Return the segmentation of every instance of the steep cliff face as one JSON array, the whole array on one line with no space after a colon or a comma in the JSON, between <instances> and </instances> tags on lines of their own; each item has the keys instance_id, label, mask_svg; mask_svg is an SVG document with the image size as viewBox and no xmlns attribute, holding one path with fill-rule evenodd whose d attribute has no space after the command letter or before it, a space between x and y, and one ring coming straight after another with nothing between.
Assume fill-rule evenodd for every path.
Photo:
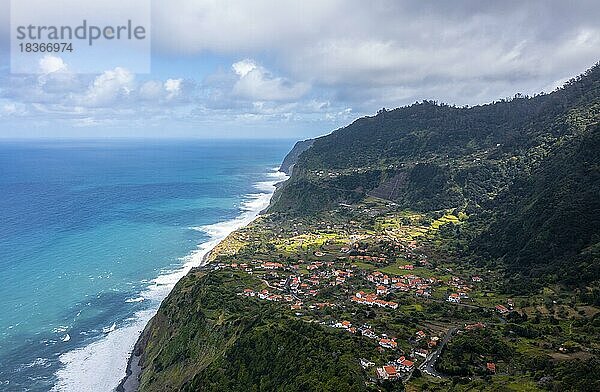
<instances>
[{"instance_id":1,"label":"steep cliff face","mask_svg":"<svg viewBox=\"0 0 600 392\"><path fill-rule=\"evenodd\" d=\"M286 156L283 161L279 170L289 175L291 174L294 166L297 162L300 155L311 147L314 143L314 139L309 139L302 141L298 141Z\"/></svg>"},{"instance_id":2,"label":"steep cliff face","mask_svg":"<svg viewBox=\"0 0 600 392\"><path fill-rule=\"evenodd\" d=\"M545 155L568 138L576 137L588 126L598 121L598 102L600 98L600 66L595 66L583 75L570 81L565 87L552 93L529 98L518 96L513 99L467 108L460 108L428 101L392 110L382 111L375 116L362 118L345 127L314 140L313 146L299 156L291 178L272 210L292 212L305 212L315 209L326 209L369 192L388 197L408 208L429 210L467 203L477 206L505 190L520 172L529 172L535 169ZM307 189L314 193L313 197L322 199L323 203L295 203L293 199L302 199Z\"/></svg>"},{"instance_id":3,"label":"steep cliff face","mask_svg":"<svg viewBox=\"0 0 600 392\"><path fill-rule=\"evenodd\" d=\"M492 256L503 260L510 270L521 275L542 277L542 284L561 282L574 287L582 287L600 279L600 126L596 124L588 127L553 149L534 171L518 177L508 190L495 200L491 207L490 226L475 242L477 249L487 251Z\"/></svg>"}]
</instances>

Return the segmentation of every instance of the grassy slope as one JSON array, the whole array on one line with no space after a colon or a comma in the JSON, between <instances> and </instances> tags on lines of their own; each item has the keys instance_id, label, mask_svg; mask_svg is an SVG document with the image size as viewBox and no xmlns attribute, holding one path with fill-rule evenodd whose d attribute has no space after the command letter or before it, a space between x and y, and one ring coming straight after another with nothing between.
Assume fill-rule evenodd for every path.
<instances>
[{"instance_id":1,"label":"grassy slope","mask_svg":"<svg viewBox=\"0 0 600 392\"><path fill-rule=\"evenodd\" d=\"M143 368L140 391L190 390L221 391L310 391L365 391L364 376L355 358L358 345L365 343L339 331L292 319L270 304L242 298L235 293L241 292L252 279L248 274L218 271L208 274L192 273L182 279L162 305L159 311L144 332L144 338L150 338L144 351Z\"/></svg>"}]
</instances>

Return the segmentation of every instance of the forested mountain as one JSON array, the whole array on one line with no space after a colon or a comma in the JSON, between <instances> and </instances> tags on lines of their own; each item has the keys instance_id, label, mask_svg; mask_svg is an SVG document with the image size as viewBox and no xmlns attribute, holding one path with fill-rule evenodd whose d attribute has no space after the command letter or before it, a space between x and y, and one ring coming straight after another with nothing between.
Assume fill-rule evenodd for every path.
<instances>
[{"instance_id":1,"label":"forested mountain","mask_svg":"<svg viewBox=\"0 0 600 392\"><path fill-rule=\"evenodd\" d=\"M491 225L473 244L474 249L488 251L493 256L504 259L511 271L530 277L544 276L541 283L548 284L560 281L573 286L584 286L600 278L600 126L595 124L582 131L582 133L553 147L547 156L531 174L518 176L509 189L489 204Z\"/></svg>"},{"instance_id":2,"label":"forested mountain","mask_svg":"<svg viewBox=\"0 0 600 392\"><path fill-rule=\"evenodd\" d=\"M363 118L322 138L297 143L281 167L292 176L277 189L267 213L227 238L209 254L210 264L193 270L178 283L140 337L129 370L140 391L321 391L486 390L570 391L593 390L598 384L597 336L600 327L600 69L598 65L551 94L510 99L471 108L459 108L428 101Z\"/></svg>"},{"instance_id":3,"label":"forested mountain","mask_svg":"<svg viewBox=\"0 0 600 392\"><path fill-rule=\"evenodd\" d=\"M393 201L409 209L428 211L457 208L470 215L469 231L463 236L471 239L467 249L476 257L490 257L504 262L515 279L511 282L515 289L559 281L574 285L586 284L599 278L598 257L600 238L600 174L599 170L600 66L596 65L581 76L573 79L553 93L527 97L517 94L514 98L474 107L457 107L427 101L392 110L382 110L375 116L358 119L350 125L315 140L313 146L300 155L291 178L277 193L270 211L301 213L336 207L340 202L355 202L370 194Z\"/></svg>"},{"instance_id":4,"label":"forested mountain","mask_svg":"<svg viewBox=\"0 0 600 392\"><path fill-rule=\"evenodd\" d=\"M298 166L307 169L340 169L370 166L381 167L385 165L413 161L422 161L433 158L460 158L484 149L494 149L497 154L522 152L550 138L574 133L576 127L582 127L597 119L600 84L600 66L594 66L584 74L570 81L560 89L550 94L544 94L529 98L516 93L514 98L474 107L456 107L429 101L391 110L382 109L376 116L358 119L350 125L315 140L313 147L300 157Z\"/></svg>"},{"instance_id":5,"label":"forested mountain","mask_svg":"<svg viewBox=\"0 0 600 392\"><path fill-rule=\"evenodd\" d=\"M306 139L308 140L300 141L296 142L292 150L288 153L280 166L280 171L281 171L289 175L290 174L300 155L305 151L311 147L314 142L314 139Z\"/></svg>"}]
</instances>

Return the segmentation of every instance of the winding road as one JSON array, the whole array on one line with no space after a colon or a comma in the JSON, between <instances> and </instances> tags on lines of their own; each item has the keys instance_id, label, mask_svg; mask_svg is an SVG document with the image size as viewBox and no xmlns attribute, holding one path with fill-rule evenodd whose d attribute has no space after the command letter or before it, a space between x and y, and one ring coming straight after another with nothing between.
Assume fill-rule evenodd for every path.
<instances>
[{"instance_id":1,"label":"winding road","mask_svg":"<svg viewBox=\"0 0 600 392\"><path fill-rule=\"evenodd\" d=\"M451 327L448 331L444 337L438 345L435 350L426 357L424 361L419 367L421 371L435 377L441 378L443 376L438 372L436 371L435 366L436 362L441 354L442 350L445 345L457 331L459 327Z\"/></svg>"}]
</instances>

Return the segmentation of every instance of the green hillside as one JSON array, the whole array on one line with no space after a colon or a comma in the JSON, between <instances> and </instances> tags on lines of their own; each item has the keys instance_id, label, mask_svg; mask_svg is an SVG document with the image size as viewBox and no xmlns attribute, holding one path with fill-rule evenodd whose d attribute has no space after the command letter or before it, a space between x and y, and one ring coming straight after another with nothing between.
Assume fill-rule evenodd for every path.
<instances>
[{"instance_id":1,"label":"green hillside","mask_svg":"<svg viewBox=\"0 0 600 392\"><path fill-rule=\"evenodd\" d=\"M381 110L376 116L362 118L315 141L312 147L300 155L292 177L277 193L270 211L300 214L335 208L341 203L354 203L370 195L390 200L404 207L423 212L457 208L469 215L469 228L464 230L461 247L470 249L461 255L476 258L492 258L504 262L509 268L512 290L522 291L557 282L583 286L599 279L598 257L600 238L600 213L598 201L600 193L598 127L600 116L600 66L596 65L555 92L531 97L520 96L486 105L460 108L428 101L392 110Z\"/></svg>"},{"instance_id":2,"label":"green hillside","mask_svg":"<svg viewBox=\"0 0 600 392\"><path fill-rule=\"evenodd\" d=\"M257 280L240 273L213 272L209 274L199 272L189 274L179 282L144 332L141 341L147 341L143 354L143 360L147 365L141 379L139 391L309 391L366 391L362 373L354 354L362 343L348 334L293 319L274 305L245 300L237 294Z\"/></svg>"},{"instance_id":3,"label":"green hillside","mask_svg":"<svg viewBox=\"0 0 600 392\"><path fill-rule=\"evenodd\" d=\"M503 259L512 271L524 277L542 277L538 283L545 285L560 282L582 287L600 279L600 172L600 126L594 125L583 130L581 134L554 146L545 159L531 174L518 176L508 190L487 207L491 210L491 225L477 240L473 247L477 250L489 251L491 255Z\"/></svg>"},{"instance_id":4,"label":"green hillside","mask_svg":"<svg viewBox=\"0 0 600 392\"><path fill-rule=\"evenodd\" d=\"M588 126L597 122L600 115L600 66L595 66L557 91L529 98L518 95L514 98L476 107L455 107L430 101L392 110L382 110L375 116L358 119L350 125L315 140L312 147L301 154L295 167L295 174L287 185L280 201L273 207L273 211L305 210L305 205L293 201L312 186L317 187L330 203L320 205L326 208L337 201L356 198L356 194L363 194L374 189L383 181L399 173L406 173L407 180L398 185L402 188L398 197L413 209L415 202L428 209L456 203L459 196L461 200L477 202L497 195L520 173L534 169L556 144L578 135ZM420 192L430 181L435 181L427 192Z\"/></svg>"},{"instance_id":5,"label":"green hillside","mask_svg":"<svg viewBox=\"0 0 600 392\"><path fill-rule=\"evenodd\" d=\"M595 390L598 384L600 308L600 66L596 66L551 94L512 99L470 108L459 108L428 101L362 118L328 136L297 144L284 163L291 176L276 192L267 214L232 234L211 254L209 265L193 270L175 286L143 333L135 350L141 354L140 391L474 391Z\"/></svg>"}]
</instances>

